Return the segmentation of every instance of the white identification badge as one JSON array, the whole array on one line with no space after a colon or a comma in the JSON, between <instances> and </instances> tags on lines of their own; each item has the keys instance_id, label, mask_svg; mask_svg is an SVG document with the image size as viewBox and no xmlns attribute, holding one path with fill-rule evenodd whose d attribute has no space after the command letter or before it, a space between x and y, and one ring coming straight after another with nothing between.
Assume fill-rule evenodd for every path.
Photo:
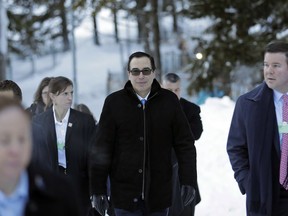
<instances>
[{"instance_id":1,"label":"white identification badge","mask_svg":"<svg viewBox=\"0 0 288 216\"><path fill-rule=\"evenodd\" d=\"M282 122L282 123L278 125L279 134L280 133L284 134L282 133L288 133L288 123L286 122Z\"/></svg>"}]
</instances>

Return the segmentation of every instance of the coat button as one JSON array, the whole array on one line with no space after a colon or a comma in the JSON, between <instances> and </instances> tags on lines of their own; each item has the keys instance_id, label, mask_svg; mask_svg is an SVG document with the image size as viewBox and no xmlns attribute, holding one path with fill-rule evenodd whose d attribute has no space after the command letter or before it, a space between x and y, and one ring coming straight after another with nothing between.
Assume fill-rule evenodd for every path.
<instances>
[{"instance_id":1,"label":"coat button","mask_svg":"<svg viewBox=\"0 0 288 216\"><path fill-rule=\"evenodd\" d=\"M138 200L139 199L135 198L134 197L133 202L138 202Z\"/></svg>"},{"instance_id":2,"label":"coat button","mask_svg":"<svg viewBox=\"0 0 288 216\"><path fill-rule=\"evenodd\" d=\"M142 169L138 169L138 172L141 173L143 172Z\"/></svg>"},{"instance_id":3,"label":"coat button","mask_svg":"<svg viewBox=\"0 0 288 216\"><path fill-rule=\"evenodd\" d=\"M137 105L138 108L142 108L142 105L140 104Z\"/></svg>"},{"instance_id":4,"label":"coat button","mask_svg":"<svg viewBox=\"0 0 288 216\"><path fill-rule=\"evenodd\" d=\"M145 139L143 137L139 137L139 140L142 141Z\"/></svg>"}]
</instances>

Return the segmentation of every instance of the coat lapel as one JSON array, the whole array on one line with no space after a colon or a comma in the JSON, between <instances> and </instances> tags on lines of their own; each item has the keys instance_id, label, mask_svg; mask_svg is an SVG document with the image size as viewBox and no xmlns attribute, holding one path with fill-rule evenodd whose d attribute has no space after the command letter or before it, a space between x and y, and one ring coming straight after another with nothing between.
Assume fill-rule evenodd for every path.
<instances>
[{"instance_id":1,"label":"coat lapel","mask_svg":"<svg viewBox=\"0 0 288 216\"><path fill-rule=\"evenodd\" d=\"M279 136L277 128L277 124L275 108L274 103L273 90L269 88L266 84L267 83L262 83L258 92L247 99L254 101L257 104L258 108L256 113L257 117L255 118L258 130L259 132L263 132L263 134L259 134L257 131L259 141L262 140L261 143L266 143L268 138L269 140L273 140L273 144L275 148L278 155L280 156L280 151Z\"/></svg>"},{"instance_id":2,"label":"coat lapel","mask_svg":"<svg viewBox=\"0 0 288 216\"><path fill-rule=\"evenodd\" d=\"M52 108L47 112L47 116L48 134L49 132L48 139L48 145L50 149L52 160L52 165L53 167L58 169L58 156L57 141L55 125L54 116Z\"/></svg>"},{"instance_id":3,"label":"coat lapel","mask_svg":"<svg viewBox=\"0 0 288 216\"><path fill-rule=\"evenodd\" d=\"M65 141L65 145L69 145L69 141L72 133L73 131L74 126L75 128L76 120L77 120L75 114L74 110L72 109L70 109L70 115L68 120L66 134Z\"/></svg>"}]
</instances>

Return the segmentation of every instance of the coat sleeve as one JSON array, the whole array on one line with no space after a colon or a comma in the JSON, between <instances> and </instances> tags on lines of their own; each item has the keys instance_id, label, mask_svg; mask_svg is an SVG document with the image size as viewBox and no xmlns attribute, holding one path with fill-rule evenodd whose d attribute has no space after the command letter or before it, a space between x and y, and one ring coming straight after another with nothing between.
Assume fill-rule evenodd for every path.
<instances>
[{"instance_id":1,"label":"coat sleeve","mask_svg":"<svg viewBox=\"0 0 288 216\"><path fill-rule=\"evenodd\" d=\"M234 177L238 183L241 193L244 194L246 193L246 187L248 178L249 168L248 148L247 144L246 131L247 129L245 123L245 113L243 97L240 97L236 103L236 104L232 119L228 136L227 145L227 150L231 165L234 172Z\"/></svg>"},{"instance_id":2,"label":"coat sleeve","mask_svg":"<svg viewBox=\"0 0 288 216\"><path fill-rule=\"evenodd\" d=\"M187 117L188 121L190 125L191 130L194 136L195 140L198 140L200 137L203 131L203 128L200 113L201 111L199 106L195 105L190 107L190 111L187 113L185 113Z\"/></svg>"},{"instance_id":3,"label":"coat sleeve","mask_svg":"<svg viewBox=\"0 0 288 216\"><path fill-rule=\"evenodd\" d=\"M100 195L107 194L107 180L110 168L112 161L112 155L114 144L115 134L116 128L114 122L112 113L109 104L109 98L106 98L102 111L98 125L91 143L90 166L90 189L91 195Z\"/></svg>"}]
</instances>

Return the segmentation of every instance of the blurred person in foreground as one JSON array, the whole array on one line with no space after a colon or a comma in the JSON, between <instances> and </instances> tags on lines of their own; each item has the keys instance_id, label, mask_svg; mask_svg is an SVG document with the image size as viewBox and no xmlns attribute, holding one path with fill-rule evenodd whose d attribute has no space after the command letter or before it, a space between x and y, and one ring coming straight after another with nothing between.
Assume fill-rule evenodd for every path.
<instances>
[{"instance_id":1,"label":"blurred person in foreground","mask_svg":"<svg viewBox=\"0 0 288 216\"><path fill-rule=\"evenodd\" d=\"M107 194L107 179L109 175L111 186L111 201L114 207L116 216L141 216L145 215L166 216L172 201L172 163L171 159L172 149L174 149L179 163L179 175L184 206L189 205L195 196L196 178L196 153L194 143L194 139L178 99L175 94L161 87L155 78L155 67L154 58L145 52L136 52L129 56L127 71L129 80L125 85L123 89L113 93L106 98L99 122L95 141L92 145L90 170L92 201L92 206L103 216L109 205Z\"/></svg>"},{"instance_id":2,"label":"blurred person in foreground","mask_svg":"<svg viewBox=\"0 0 288 216\"><path fill-rule=\"evenodd\" d=\"M12 98L20 102L21 104L22 100L22 92L20 87L14 81L10 80L3 80L1 81L0 82L0 95L3 96L7 97Z\"/></svg>"},{"instance_id":3,"label":"blurred person in foreground","mask_svg":"<svg viewBox=\"0 0 288 216\"><path fill-rule=\"evenodd\" d=\"M31 158L32 148L31 126L30 117L19 102L8 97L0 96L0 216L14 215L21 216L31 216L35 215L48 216L78 216L77 200L71 184L67 180L61 176L56 175L47 171L43 172L28 167Z\"/></svg>"},{"instance_id":4,"label":"blurred person in foreground","mask_svg":"<svg viewBox=\"0 0 288 216\"><path fill-rule=\"evenodd\" d=\"M32 153L31 166L34 166L43 169L51 169L51 158L49 150L47 141L43 141L44 132L40 124L32 123L33 125L32 129L33 141L33 149ZM1 81L0 82L0 96L4 96L13 99L17 100L20 103L22 103L22 91L18 84L11 80L3 80Z\"/></svg>"},{"instance_id":5,"label":"blurred person in foreground","mask_svg":"<svg viewBox=\"0 0 288 216\"><path fill-rule=\"evenodd\" d=\"M60 76L53 78L49 83L49 103L51 106L44 112L34 116L32 121L41 125L44 132L43 141L47 140L48 146L52 161L52 170L59 172L66 176L72 181L78 193L79 199L81 203L81 215L86 216L91 207L89 192L88 163L88 154L90 141L95 129L95 123L93 117L85 113L83 113L71 108L73 100L73 84L71 80L66 77Z\"/></svg>"},{"instance_id":6,"label":"blurred person in foreground","mask_svg":"<svg viewBox=\"0 0 288 216\"><path fill-rule=\"evenodd\" d=\"M239 97L236 103L228 137L227 145L227 149L231 164L234 171L234 176L239 186L241 193L246 195L246 203L247 215L252 216L288 216L287 166L288 148L288 128L287 124L288 110L288 102L287 98L288 88L288 43L279 41L275 41L268 44L265 48L263 66L264 78L264 82L251 91Z\"/></svg>"},{"instance_id":7,"label":"blurred person in foreground","mask_svg":"<svg viewBox=\"0 0 288 216\"><path fill-rule=\"evenodd\" d=\"M42 79L34 95L34 100L33 102L27 110L31 113L32 116L39 114L45 111L48 105L48 98L49 100L48 92L48 88L50 80L54 77L46 77Z\"/></svg>"},{"instance_id":8,"label":"blurred person in foreground","mask_svg":"<svg viewBox=\"0 0 288 216\"><path fill-rule=\"evenodd\" d=\"M164 75L162 79L162 87L171 91L176 94L180 102L182 108L185 114L190 126L190 128L194 136L195 140L199 139L203 131L203 128L200 113L201 111L199 106L181 97L181 79L177 74L173 73L169 73ZM178 174L178 164L176 159L174 151L172 155L173 171L173 196L172 205L169 209L169 216L193 216L195 211L195 205L199 203L201 199L199 191L198 185L197 183L196 190L195 198L190 205L184 207L181 198L181 191ZM197 179L194 180L197 181Z\"/></svg>"}]
</instances>

